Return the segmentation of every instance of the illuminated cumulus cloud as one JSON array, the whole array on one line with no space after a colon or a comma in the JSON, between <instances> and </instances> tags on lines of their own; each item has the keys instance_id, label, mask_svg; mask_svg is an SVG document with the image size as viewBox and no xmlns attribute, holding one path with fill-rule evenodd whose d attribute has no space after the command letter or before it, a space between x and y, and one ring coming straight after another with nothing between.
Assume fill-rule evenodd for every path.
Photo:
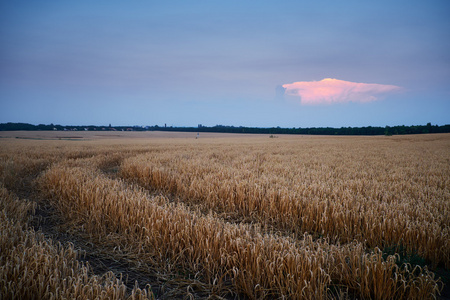
<instances>
[{"instance_id":1,"label":"illuminated cumulus cloud","mask_svg":"<svg viewBox=\"0 0 450 300\"><path fill-rule=\"evenodd\" d=\"M397 86L391 85L360 83L345 81L336 79L327 78L320 81L309 81L297 82L281 85L285 90L285 94L291 96L299 96L302 104L314 105L315 104L327 104L351 102L369 102L377 100L383 95L401 90L401 88Z\"/></svg>"}]
</instances>

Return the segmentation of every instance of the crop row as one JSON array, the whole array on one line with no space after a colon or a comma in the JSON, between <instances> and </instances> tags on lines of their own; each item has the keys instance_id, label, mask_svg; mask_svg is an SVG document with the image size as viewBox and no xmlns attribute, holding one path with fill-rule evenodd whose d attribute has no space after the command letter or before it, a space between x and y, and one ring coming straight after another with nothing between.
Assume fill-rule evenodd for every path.
<instances>
[{"instance_id":1,"label":"crop row","mask_svg":"<svg viewBox=\"0 0 450 300\"><path fill-rule=\"evenodd\" d=\"M109 179L94 169L84 166L66 166L62 163L52 167L40 178L39 185L44 194L65 218L76 227L87 232L100 242L114 235L119 236L120 245L132 252L142 253L149 259L159 258L164 261L169 261L184 271L222 289L231 290L237 294L244 294L252 298L282 297L312 299L323 298L330 295L333 286L342 286L347 290L367 298L381 299L389 297L404 297L415 298L428 297L437 293L439 288L433 274L424 269L407 265L398 267L395 255L384 259L378 248L368 254L361 243L351 243L344 246L328 244L325 240L314 241L310 235L305 235L303 239L295 242L290 239L262 233L247 225L228 223L211 215L202 215L191 211L181 204L170 203L163 197L151 197L139 189L134 188L121 181Z\"/></svg>"},{"instance_id":2,"label":"crop row","mask_svg":"<svg viewBox=\"0 0 450 300\"><path fill-rule=\"evenodd\" d=\"M368 247L387 247L400 244L412 252L416 251L435 265L441 264L450 267L450 178L450 170L448 164L444 166L446 149L421 157L421 148L380 148L376 151L370 151L373 145L349 144L330 149L326 145L300 150L287 144L282 150L267 145L248 149L246 145L229 147L189 147L162 152L150 152L125 159L120 166L120 176L128 181L135 182L148 189L164 191L180 198L186 203L198 205L207 210L212 210L232 218L265 224L301 236L306 232L338 239L342 244L356 240L366 243Z\"/></svg>"},{"instance_id":3,"label":"crop row","mask_svg":"<svg viewBox=\"0 0 450 300\"><path fill-rule=\"evenodd\" d=\"M0 193L0 298L5 299L152 299L152 293L147 290L142 290L136 287L127 294L127 288L111 271L101 276L93 275L89 266L78 261L79 254L70 244L65 246L44 238L43 233L38 233L28 226L28 221L34 207L32 203L17 199L1 185Z\"/></svg>"}]
</instances>

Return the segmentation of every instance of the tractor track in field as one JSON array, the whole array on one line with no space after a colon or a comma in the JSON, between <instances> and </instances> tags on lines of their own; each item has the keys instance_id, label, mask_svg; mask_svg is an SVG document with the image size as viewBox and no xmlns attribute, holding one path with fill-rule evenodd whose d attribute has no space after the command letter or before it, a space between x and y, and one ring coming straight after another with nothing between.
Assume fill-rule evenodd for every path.
<instances>
[{"instance_id":1,"label":"tractor track in field","mask_svg":"<svg viewBox=\"0 0 450 300\"><path fill-rule=\"evenodd\" d=\"M183 200L175 194L166 193L162 190L157 188L153 190L149 189L138 183L125 179L120 176L120 169L121 161L111 167L111 165L105 168L100 168L100 171L109 178L115 180L122 180L128 184L134 184L146 190L148 193L161 194L168 198L172 202L178 202L183 203L194 211L198 211L205 215L212 212L212 210L206 208L199 204L193 204ZM441 277L445 284L443 289L437 299L446 300L450 300L450 272L441 269L436 272L436 276ZM247 223L252 225L259 224L254 220L245 220L236 216L232 217L225 212L215 211L218 217L223 219L228 222L237 224L238 223ZM293 232L278 230L276 225L267 226L267 223L265 228L260 228L265 234L274 234L280 236L292 236ZM354 295L355 299L359 297ZM348 296L352 299L351 295Z\"/></svg>"},{"instance_id":2,"label":"tractor track in field","mask_svg":"<svg viewBox=\"0 0 450 300\"><path fill-rule=\"evenodd\" d=\"M18 188L16 187L9 190L21 199L25 199L37 203L30 225L35 231L40 232L48 239L55 243L59 243L62 245L67 245L71 244L79 254L78 261L88 264L92 273L100 276L109 271L113 272L116 277L122 279L122 282L126 285L128 294L136 285L143 290L150 285L152 292L156 299L211 299L211 291L203 289L204 284L195 280L190 280L172 272L165 272L156 266L147 264L123 251L110 244L100 245L86 233L78 232L65 223L63 218L45 199L41 199L36 193L34 189L33 178L29 177L24 180L24 184ZM237 296L224 295L225 297L217 296L216 299L247 299L242 296Z\"/></svg>"}]
</instances>

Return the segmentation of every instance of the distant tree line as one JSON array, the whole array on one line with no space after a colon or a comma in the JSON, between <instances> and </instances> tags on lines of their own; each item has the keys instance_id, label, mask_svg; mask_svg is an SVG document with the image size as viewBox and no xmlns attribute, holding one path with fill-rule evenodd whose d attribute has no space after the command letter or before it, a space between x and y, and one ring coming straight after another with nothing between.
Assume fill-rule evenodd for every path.
<instances>
[{"instance_id":1,"label":"distant tree line","mask_svg":"<svg viewBox=\"0 0 450 300\"><path fill-rule=\"evenodd\" d=\"M450 124L440 126L431 124L407 126L403 125L399 126L374 127L370 126L364 127L343 127L339 128L325 127L299 128L290 128L272 127L270 128L234 126L217 125L211 127L199 125L198 127L186 127L160 126L156 125L152 126L92 126L65 126L52 124L48 125L43 124L35 125L24 123L0 123L0 131L35 130L51 130L104 131L166 131L189 132L206 132L229 133L267 134L290 134L313 135L398 135L413 134L436 133L450 133Z\"/></svg>"},{"instance_id":2,"label":"distant tree line","mask_svg":"<svg viewBox=\"0 0 450 300\"><path fill-rule=\"evenodd\" d=\"M26 123L0 123L0 131L143 131L148 130L141 126L105 126L98 126L92 125L86 126L74 125L65 125L67 126L60 125L56 125L52 124L48 125L44 124L34 125Z\"/></svg>"}]
</instances>

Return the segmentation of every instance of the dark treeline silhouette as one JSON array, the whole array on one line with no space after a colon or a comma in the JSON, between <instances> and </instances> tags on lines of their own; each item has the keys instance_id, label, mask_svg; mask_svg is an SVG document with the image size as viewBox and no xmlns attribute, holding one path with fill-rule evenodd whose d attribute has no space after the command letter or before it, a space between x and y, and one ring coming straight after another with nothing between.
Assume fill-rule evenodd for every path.
<instances>
[{"instance_id":1,"label":"dark treeline silhouette","mask_svg":"<svg viewBox=\"0 0 450 300\"><path fill-rule=\"evenodd\" d=\"M374 127L370 126L364 127L343 127L339 128L325 127L299 128L288 128L274 127L270 128L252 127L241 127L218 125L211 127L199 125L198 127L186 127L160 126L156 125L152 126L92 126L65 126L52 124L48 125L43 124L35 125L24 123L0 123L0 131L33 130L56 130L61 131L65 130L92 131L164 131L191 132L206 132L229 133L271 134L291 134L314 135L396 135L413 134L436 133L450 133L450 124L440 126L429 123L425 125Z\"/></svg>"}]
</instances>

